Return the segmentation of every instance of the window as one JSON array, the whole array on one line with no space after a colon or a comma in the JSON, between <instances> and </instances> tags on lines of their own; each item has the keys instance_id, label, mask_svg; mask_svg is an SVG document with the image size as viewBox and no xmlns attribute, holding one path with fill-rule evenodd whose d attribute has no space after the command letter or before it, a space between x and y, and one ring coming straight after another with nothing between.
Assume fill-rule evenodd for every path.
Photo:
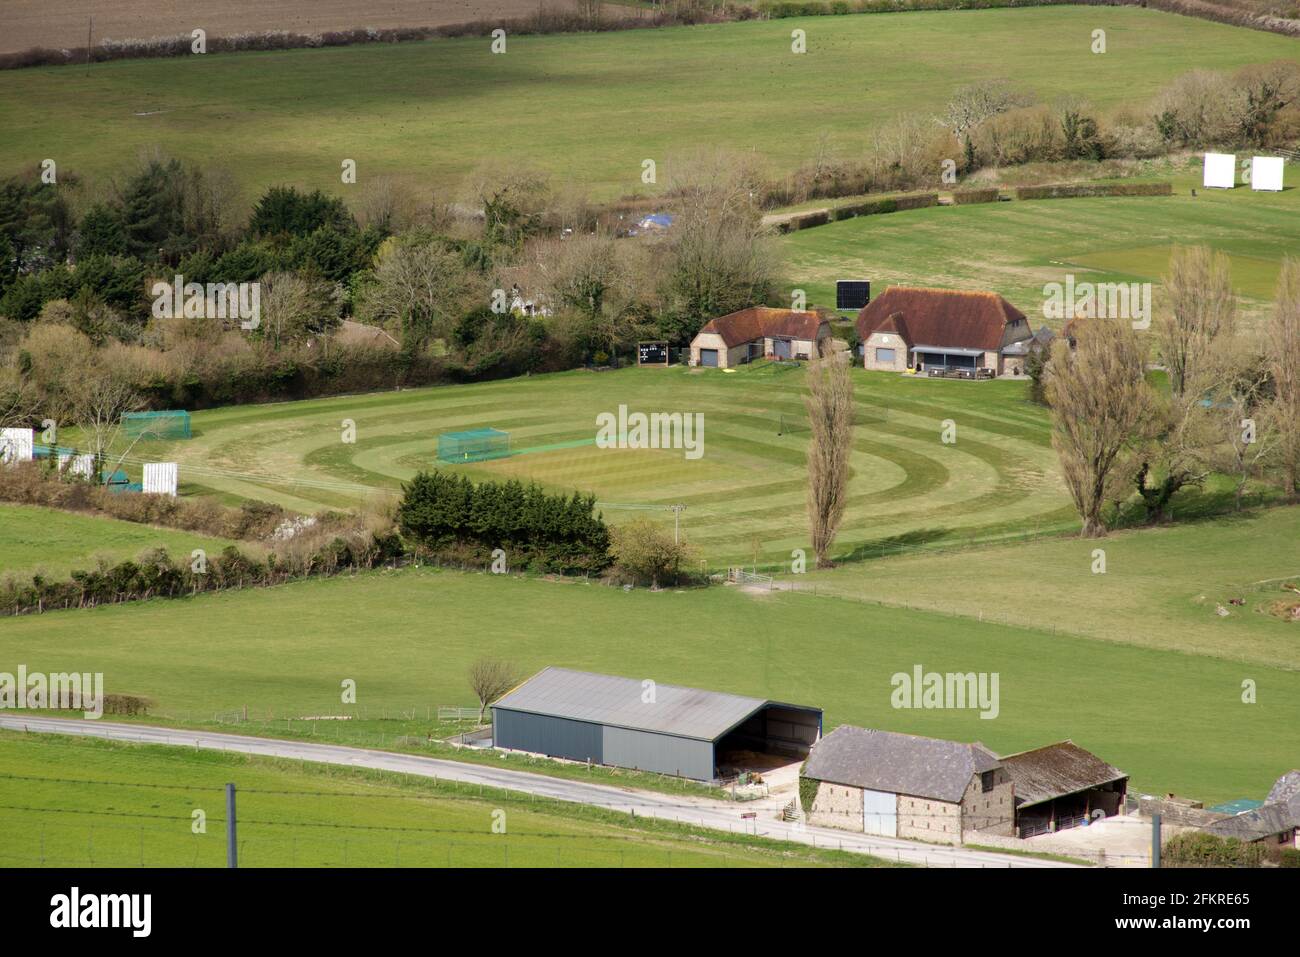
<instances>
[{"instance_id":1,"label":"window","mask_svg":"<svg viewBox=\"0 0 1300 957\"><path fill-rule=\"evenodd\" d=\"M986 793L994 789L995 783L995 773L991 771L981 773L981 782L982 792Z\"/></svg>"},{"instance_id":2,"label":"window","mask_svg":"<svg viewBox=\"0 0 1300 957\"><path fill-rule=\"evenodd\" d=\"M896 354L894 349L890 348L876 348L876 359L877 363L894 363Z\"/></svg>"}]
</instances>

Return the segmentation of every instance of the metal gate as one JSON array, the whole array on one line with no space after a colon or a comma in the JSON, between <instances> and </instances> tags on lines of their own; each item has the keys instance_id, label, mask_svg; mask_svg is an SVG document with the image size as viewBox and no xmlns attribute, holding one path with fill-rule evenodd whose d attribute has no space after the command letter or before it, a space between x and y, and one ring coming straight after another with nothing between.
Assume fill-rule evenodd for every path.
<instances>
[{"instance_id":1,"label":"metal gate","mask_svg":"<svg viewBox=\"0 0 1300 957\"><path fill-rule=\"evenodd\" d=\"M863 829L865 833L894 837L897 837L897 794L863 789Z\"/></svg>"}]
</instances>

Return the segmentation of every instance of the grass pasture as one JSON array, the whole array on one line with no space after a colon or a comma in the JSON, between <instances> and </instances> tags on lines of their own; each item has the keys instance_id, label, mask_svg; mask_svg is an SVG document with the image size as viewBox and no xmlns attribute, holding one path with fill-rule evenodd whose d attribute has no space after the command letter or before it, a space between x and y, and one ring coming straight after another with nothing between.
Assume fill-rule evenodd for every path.
<instances>
[{"instance_id":1,"label":"grass pasture","mask_svg":"<svg viewBox=\"0 0 1300 957\"><path fill-rule=\"evenodd\" d=\"M1104 540L1065 538L983 548L978 552L918 553L798 576L798 588L815 587L819 592L993 620L1011 620L1036 628L1143 646L1300 669L1300 625L1273 614L1274 603L1300 600L1300 595L1282 589L1283 582L1300 585L1300 506L1272 508L1252 515L1228 515L1161 528L1114 532ZM1094 548L1105 551L1105 573L1093 573Z\"/></svg>"},{"instance_id":2,"label":"grass pasture","mask_svg":"<svg viewBox=\"0 0 1300 957\"><path fill-rule=\"evenodd\" d=\"M1024 312L1035 326L1043 323L1043 286L1073 273L1077 282L1161 282L1174 244L1203 243L1230 255L1233 279L1245 314L1259 318L1273 300L1280 259L1300 247L1300 190L1290 188L1280 193L1255 192L1240 186L1230 192L1201 190L1199 162L1158 178L1175 180L1174 197L1117 197L1021 201L924 209L852 219L792 233L781 238L791 283L805 289L812 303L833 303L835 279L867 277L879 293L892 283L998 291ZM1294 180L1298 168L1291 163L1287 175Z\"/></svg>"},{"instance_id":3,"label":"grass pasture","mask_svg":"<svg viewBox=\"0 0 1300 957\"><path fill-rule=\"evenodd\" d=\"M344 158L356 159L360 180L385 174L406 180L423 192L447 189L496 151L504 136L524 144L529 161L602 200L643 190L641 160L657 159L660 185L671 177L671 157L694 148L719 146L756 152L776 174L791 171L807 160L817 133L830 128L834 147L848 156L863 151L880 125L904 112L939 112L956 87L983 79L1005 79L1045 100L1071 94L1101 109L1143 102L1176 76L1196 68L1227 69L1294 56L1291 38L1131 7L1055 7L804 18L611 33L509 38L506 54L492 55L486 38L115 62L80 68L37 68L0 74L0 127L6 131L0 173L14 173L47 157L98 182L121 175L143 149L159 145L174 156L229 167L250 200L271 184L290 183L344 193L339 167ZM791 30L807 31L808 53L791 53ZM1089 51L1095 28L1108 34L1104 56Z\"/></svg>"},{"instance_id":4,"label":"grass pasture","mask_svg":"<svg viewBox=\"0 0 1300 957\"><path fill-rule=\"evenodd\" d=\"M735 561L789 562L792 549L805 548L806 430L777 435L781 414L802 419L803 370L773 376L759 363L739 370L631 369L601 373L580 371L494 382L195 412L191 440L135 450L139 459L179 461L183 493L266 499L299 510L355 506L376 489L394 490L420 470L438 467L467 471L473 478L529 478L563 491L593 492L610 522L657 513L671 503L687 504L682 526L711 568ZM857 370L856 394L860 418L853 459L853 492L839 542L843 553L884 541L908 544L1075 527L1058 475L1044 411L1024 400L1025 382L928 381ZM622 405L631 411L698 412L704 415L704 454L690 461L681 450L632 450L595 448L596 416ZM513 449L546 448L480 464L445 466L435 460L437 433L483 426L508 430ZM940 443L942 421L951 418L959 423L957 444ZM340 441L343 419L356 422L356 443Z\"/></svg>"},{"instance_id":5,"label":"grass pasture","mask_svg":"<svg viewBox=\"0 0 1300 957\"><path fill-rule=\"evenodd\" d=\"M984 743L1003 754L1069 737L1132 774L1135 789L1169 790L1213 800L1262 795L1300 749L1300 671L829 598L779 593L756 597L733 588L653 593L582 584L410 569L243 591L6 620L0 626L6 661L25 663L30 671L102 671L107 691L150 695L158 703L150 720L208 722L215 712L239 709L301 715L340 714L339 682L351 677L366 712L472 703L464 672L481 654L508 658L527 674L546 665L559 665L822 706L827 731L840 722ZM920 663L926 670L1000 673L1000 710L991 721L970 710L896 710L890 705L891 676ZM1241 681L1257 681L1258 704L1241 704ZM322 736L348 722L322 721Z\"/></svg>"},{"instance_id":6,"label":"grass pasture","mask_svg":"<svg viewBox=\"0 0 1300 957\"><path fill-rule=\"evenodd\" d=\"M771 845L760 840L718 836L671 824L643 821L631 827L626 815L511 796L407 776L172 747L148 746L0 731L0 867L225 867L226 848L224 784L237 784L240 867L691 867L868 866L884 862L856 855ZM505 811L507 834L492 833L493 812ZM193 833L194 811L204 812L206 832Z\"/></svg>"},{"instance_id":7,"label":"grass pasture","mask_svg":"<svg viewBox=\"0 0 1300 957\"><path fill-rule=\"evenodd\" d=\"M173 558L186 557L194 548L203 548L210 554L216 554L229 543L221 540L176 530L151 527L121 520L37 507L0 504L0 575L11 573L29 575L39 572L49 577L66 577L71 571L93 567L99 556L114 561L137 557L140 552L157 547L166 548Z\"/></svg>"}]
</instances>

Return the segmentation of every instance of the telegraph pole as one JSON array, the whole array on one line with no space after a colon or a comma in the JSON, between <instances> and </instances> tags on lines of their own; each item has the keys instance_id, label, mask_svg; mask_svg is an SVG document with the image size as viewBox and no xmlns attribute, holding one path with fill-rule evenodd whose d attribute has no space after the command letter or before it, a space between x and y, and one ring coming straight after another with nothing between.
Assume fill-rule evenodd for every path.
<instances>
[{"instance_id":1,"label":"telegraph pole","mask_svg":"<svg viewBox=\"0 0 1300 957\"><path fill-rule=\"evenodd\" d=\"M679 525L680 513L688 507L683 504L668 505L668 509L674 512L674 543L676 546L679 542Z\"/></svg>"}]
</instances>

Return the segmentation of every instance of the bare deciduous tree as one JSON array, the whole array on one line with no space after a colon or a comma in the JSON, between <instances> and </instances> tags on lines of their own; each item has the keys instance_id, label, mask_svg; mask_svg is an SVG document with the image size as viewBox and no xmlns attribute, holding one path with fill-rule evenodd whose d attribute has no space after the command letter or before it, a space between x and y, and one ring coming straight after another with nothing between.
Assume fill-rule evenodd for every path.
<instances>
[{"instance_id":1,"label":"bare deciduous tree","mask_svg":"<svg viewBox=\"0 0 1300 957\"><path fill-rule=\"evenodd\" d=\"M487 707L515 686L518 682L518 672L512 664L498 659L484 657L476 660L468 670L469 683L480 704L479 722L482 724Z\"/></svg>"},{"instance_id":2,"label":"bare deciduous tree","mask_svg":"<svg viewBox=\"0 0 1300 957\"><path fill-rule=\"evenodd\" d=\"M749 158L721 152L673 162L675 173L669 184L669 193L675 197L676 217L665 244L663 270L664 297L681 321L683 338L689 338L709 319L768 300L775 286L776 255L770 231L763 226L760 204L762 180Z\"/></svg>"},{"instance_id":3,"label":"bare deciduous tree","mask_svg":"<svg viewBox=\"0 0 1300 957\"><path fill-rule=\"evenodd\" d=\"M810 424L810 439L807 454L809 488L807 504L811 539L818 568L832 567L829 555L846 507L850 455L852 450L854 413L852 379L848 357L837 354L809 361L807 374L809 394L804 398Z\"/></svg>"},{"instance_id":4,"label":"bare deciduous tree","mask_svg":"<svg viewBox=\"0 0 1300 957\"><path fill-rule=\"evenodd\" d=\"M946 107L941 119L946 128L950 130L959 144L963 144L969 132L989 118L1029 103L1029 97L1014 91L1004 81L986 81L964 86L956 90Z\"/></svg>"},{"instance_id":5,"label":"bare deciduous tree","mask_svg":"<svg viewBox=\"0 0 1300 957\"><path fill-rule=\"evenodd\" d=\"M113 370L89 364L73 388L72 400L75 422L90 443L89 451L95 455L97 465L102 463L104 457L113 446L122 427L122 414L140 409L142 402L141 397L132 384L122 375Z\"/></svg>"},{"instance_id":6,"label":"bare deciduous tree","mask_svg":"<svg viewBox=\"0 0 1300 957\"><path fill-rule=\"evenodd\" d=\"M18 369L14 362L4 367L0 367L0 428L23 427L29 425L39 409L40 403L38 393L31 381Z\"/></svg>"},{"instance_id":7,"label":"bare deciduous tree","mask_svg":"<svg viewBox=\"0 0 1300 957\"><path fill-rule=\"evenodd\" d=\"M373 324L394 326L405 349L414 352L434 337L447 335L451 325L465 306L474 284L459 256L434 242L416 243L395 242L381 253L379 264L361 292L357 306L358 316Z\"/></svg>"},{"instance_id":8,"label":"bare deciduous tree","mask_svg":"<svg viewBox=\"0 0 1300 957\"><path fill-rule=\"evenodd\" d=\"M293 272L273 272L261 277L262 294L260 331L278 350L284 342L300 341L326 334L340 324L339 305L333 285L315 276L307 276Z\"/></svg>"},{"instance_id":9,"label":"bare deciduous tree","mask_svg":"<svg viewBox=\"0 0 1300 957\"><path fill-rule=\"evenodd\" d=\"M1273 386L1273 398L1268 415L1276 431L1276 443L1283 490L1289 500L1294 500L1300 491L1300 258L1286 257L1283 261L1277 289L1275 310L1266 332L1270 358L1268 366Z\"/></svg>"},{"instance_id":10,"label":"bare deciduous tree","mask_svg":"<svg viewBox=\"0 0 1300 957\"><path fill-rule=\"evenodd\" d=\"M1204 246L1174 248L1169 273L1164 282L1168 305L1156 322L1155 333L1161 357L1168 371L1171 390L1180 397L1189 385L1214 358L1214 353L1234 331L1236 300L1231 285L1229 257Z\"/></svg>"},{"instance_id":11,"label":"bare deciduous tree","mask_svg":"<svg viewBox=\"0 0 1300 957\"><path fill-rule=\"evenodd\" d=\"M1114 500L1116 488L1127 481L1127 474L1120 467L1123 454L1140 443L1154 403L1151 390L1145 379L1145 349L1128 323L1105 319L1074 320L1076 347L1073 351L1064 339L1056 340L1046 374L1046 394L1051 407L1052 441L1061 462L1063 476L1081 518L1083 537L1101 537L1107 532L1101 513L1106 502Z\"/></svg>"}]
</instances>

